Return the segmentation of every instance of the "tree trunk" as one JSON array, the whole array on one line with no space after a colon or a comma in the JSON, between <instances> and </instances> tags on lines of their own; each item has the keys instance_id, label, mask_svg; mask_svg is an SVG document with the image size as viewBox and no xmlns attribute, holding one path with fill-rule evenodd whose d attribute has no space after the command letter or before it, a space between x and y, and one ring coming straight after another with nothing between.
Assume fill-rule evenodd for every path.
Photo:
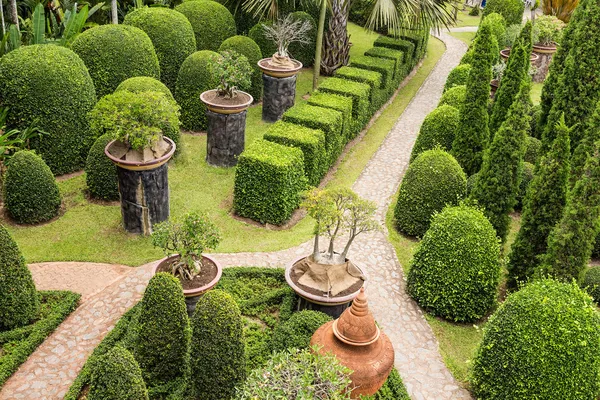
<instances>
[{"instance_id":1,"label":"tree trunk","mask_svg":"<svg viewBox=\"0 0 600 400\"><path fill-rule=\"evenodd\" d=\"M8 4L9 14L9 19L11 23L15 25L18 30L20 30L18 15L18 11L17 4L16 0L9 0Z\"/></svg>"},{"instance_id":2,"label":"tree trunk","mask_svg":"<svg viewBox=\"0 0 600 400\"><path fill-rule=\"evenodd\" d=\"M314 242L313 255L313 260L314 262L318 262L320 257L319 244L319 234L315 234Z\"/></svg>"},{"instance_id":3,"label":"tree trunk","mask_svg":"<svg viewBox=\"0 0 600 400\"><path fill-rule=\"evenodd\" d=\"M323 45L324 49L324 57L321 68L325 75L331 75L339 68L349 63L349 54L350 46L349 37L347 32L347 28L350 0L334 0L332 4L332 14L329 20L329 28L325 36Z\"/></svg>"},{"instance_id":4,"label":"tree trunk","mask_svg":"<svg viewBox=\"0 0 600 400\"><path fill-rule=\"evenodd\" d=\"M2 26L2 35L4 36L6 33L5 25L4 12L2 1L0 1L0 14L1 20L0 22Z\"/></svg>"},{"instance_id":5,"label":"tree trunk","mask_svg":"<svg viewBox=\"0 0 600 400\"><path fill-rule=\"evenodd\" d=\"M111 14L112 24L118 24L118 19L117 4L117 0L111 0Z\"/></svg>"},{"instance_id":6,"label":"tree trunk","mask_svg":"<svg viewBox=\"0 0 600 400\"><path fill-rule=\"evenodd\" d=\"M323 36L327 5L327 0L321 0L321 6L317 32L316 45L315 60L314 64L313 85L313 91L317 89L318 85L318 81L320 70L321 60L321 56L323 44Z\"/></svg>"}]
</instances>

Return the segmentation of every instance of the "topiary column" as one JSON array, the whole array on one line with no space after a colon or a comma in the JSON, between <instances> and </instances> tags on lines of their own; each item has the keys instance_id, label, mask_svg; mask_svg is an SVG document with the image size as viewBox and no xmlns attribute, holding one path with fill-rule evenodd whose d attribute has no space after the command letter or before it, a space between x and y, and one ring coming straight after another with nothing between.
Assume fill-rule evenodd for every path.
<instances>
[{"instance_id":1,"label":"topiary column","mask_svg":"<svg viewBox=\"0 0 600 400\"><path fill-rule=\"evenodd\" d=\"M87 397L88 400L148 400L148 394L139 365L129 351L119 346L115 346L96 360L94 371L91 376L90 387Z\"/></svg>"}]
</instances>

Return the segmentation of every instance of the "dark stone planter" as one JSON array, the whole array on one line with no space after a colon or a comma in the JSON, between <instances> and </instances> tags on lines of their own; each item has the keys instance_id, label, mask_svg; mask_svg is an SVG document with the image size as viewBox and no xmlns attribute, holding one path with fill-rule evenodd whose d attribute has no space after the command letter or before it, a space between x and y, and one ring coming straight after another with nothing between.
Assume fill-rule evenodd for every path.
<instances>
[{"instance_id":1,"label":"dark stone planter","mask_svg":"<svg viewBox=\"0 0 600 400\"><path fill-rule=\"evenodd\" d=\"M224 114L213 112L207 109L206 113L208 118L207 145L207 152L206 161L211 165L221 167L231 167L237 165L238 156L243 152L245 143L245 127L247 110L233 114Z\"/></svg>"},{"instance_id":2,"label":"dark stone planter","mask_svg":"<svg viewBox=\"0 0 600 400\"><path fill-rule=\"evenodd\" d=\"M294 105L295 101L296 85L296 75L288 77L279 78L263 74L263 80L264 92L263 97L262 120L269 122L275 122L279 120L285 111Z\"/></svg>"},{"instance_id":3,"label":"dark stone planter","mask_svg":"<svg viewBox=\"0 0 600 400\"><path fill-rule=\"evenodd\" d=\"M537 71L533 78L533 82L540 83L544 81L547 75L549 70L549 66L552 60L554 54L557 50L557 45L549 46L544 46L537 44L533 44L533 50L539 57L536 67L537 67Z\"/></svg>"}]
</instances>

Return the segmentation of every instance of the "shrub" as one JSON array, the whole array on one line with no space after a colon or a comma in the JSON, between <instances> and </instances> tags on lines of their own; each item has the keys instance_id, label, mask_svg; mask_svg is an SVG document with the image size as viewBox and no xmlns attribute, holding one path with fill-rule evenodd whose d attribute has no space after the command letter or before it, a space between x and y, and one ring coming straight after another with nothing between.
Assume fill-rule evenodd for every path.
<instances>
[{"instance_id":1,"label":"shrub","mask_svg":"<svg viewBox=\"0 0 600 400\"><path fill-rule=\"evenodd\" d=\"M39 310L39 301L34 282L30 272L26 265L23 257L16 243L4 226L0 224L0 292L3 294L0 297L0 330L11 329L26 325L36 318L37 318Z\"/></svg>"},{"instance_id":2,"label":"shrub","mask_svg":"<svg viewBox=\"0 0 600 400\"><path fill-rule=\"evenodd\" d=\"M600 319L590 298L577 287L575 283L565 284L546 279L528 285L520 291L509 296L487 323L484 329L483 340L474 359L471 383L478 398L495 400L530 399L534 398L574 400L596 398L599 388L598 371L600 367L600 354L597 350L600 345Z\"/></svg>"},{"instance_id":3,"label":"shrub","mask_svg":"<svg viewBox=\"0 0 600 400\"><path fill-rule=\"evenodd\" d=\"M388 99L388 92L383 84L382 75L378 72L354 67L344 66L335 71L334 75L335 77L366 84L370 86L370 96L371 108L372 110L379 109Z\"/></svg>"},{"instance_id":4,"label":"shrub","mask_svg":"<svg viewBox=\"0 0 600 400\"><path fill-rule=\"evenodd\" d=\"M414 63L415 45L411 42L405 39L401 39L385 36L380 36L374 41L374 46L379 47L383 47L402 51L406 55L404 61L406 64L411 65Z\"/></svg>"},{"instance_id":5,"label":"shrub","mask_svg":"<svg viewBox=\"0 0 600 400\"><path fill-rule=\"evenodd\" d=\"M290 14L293 18L293 20L306 21L310 22L312 29L307 34L309 39L309 43L292 42L289 47L289 52L291 56L302 63L304 67L312 66L314 64L316 44L317 24L311 15L302 11L297 11ZM271 53L265 57L270 57L273 53Z\"/></svg>"},{"instance_id":6,"label":"shrub","mask_svg":"<svg viewBox=\"0 0 600 400\"><path fill-rule=\"evenodd\" d=\"M600 303L600 266L592 266L586 270L581 283L581 288L587 292L593 299L596 303Z\"/></svg>"},{"instance_id":7,"label":"shrub","mask_svg":"<svg viewBox=\"0 0 600 400\"><path fill-rule=\"evenodd\" d=\"M260 49L263 57L266 58L270 57L278 51L276 44L272 40L265 38L265 31L263 25L271 25L271 22L266 21L266 22L257 23L256 25L252 27L248 33L248 36L256 42Z\"/></svg>"},{"instance_id":8,"label":"shrub","mask_svg":"<svg viewBox=\"0 0 600 400\"><path fill-rule=\"evenodd\" d=\"M444 87L444 92L445 94L448 90L457 86L466 85L470 74L472 69L470 64L461 64L454 68L449 74Z\"/></svg>"},{"instance_id":9,"label":"shrub","mask_svg":"<svg viewBox=\"0 0 600 400\"><path fill-rule=\"evenodd\" d=\"M398 87L394 87L394 80L395 62L392 60L363 56L351 57L350 66L373 71L381 73L384 86L388 89L388 93Z\"/></svg>"},{"instance_id":10,"label":"shrub","mask_svg":"<svg viewBox=\"0 0 600 400\"><path fill-rule=\"evenodd\" d=\"M470 196L474 187L479 176L479 173L475 173L467 178L467 195Z\"/></svg>"},{"instance_id":11,"label":"shrub","mask_svg":"<svg viewBox=\"0 0 600 400\"><path fill-rule=\"evenodd\" d=\"M234 187L234 209L237 215L250 218L256 221L278 225L282 224L290 218L293 212L300 204L300 192L305 189L306 180L304 176L303 155L301 150L262 140L258 140L252 143L239 157L236 171Z\"/></svg>"},{"instance_id":12,"label":"shrub","mask_svg":"<svg viewBox=\"0 0 600 400\"><path fill-rule=\"evenodd\" d=\"M130 78L122 82L117 88L114 92L124 91L128 91L134 93L140 93L150 91L163 93L167 97L171 100L175 101L171 91L167 86L155 78L141 76L137 77Z\"/></svg>"},{"instance_id":13,"label":"shrub","mask_svg":"<svg viewBox=\"0 0 600 400\"><path fill-rule=\"evenodd\" d=\"M421 30L416 29L414 30L403 30L400 34L400 38L409 42L413 43L414 47L413 63L415 63L422 58L425 53L427 46L429 35L429 29L428 28Z\"/></svg>"},{"instance_id":14,"label":"shrub","mask_svg":"<svg viewBox=\"0 0 600 400\"><path fill-rule=\"evenodd\" d=\"M6 174L4 180L4 204L8 213L17 223L26 224L34 224L47 221L57 216L61 203L60 193L54 177L50 169L40 156L31 151L22 150L14 154L7 164Z\"/></svg>"},{"instance_id":15,"label":"shrub","mask_svg":"<svg viewBox=\"0 0 600 400\"><path fill-rule=\"evenodd\" d=\"M352 100L352 114L360 127L361 129L366 124L371 114L369 99L370 97L370 87L366 84L333 77L335 78L327 78L320 84L319 89L322 92L336 94L341 96L350 97Z\"/></svg>"},{"instance_id":16,"label":"shrub","mask_svg":"<svg viewBox=\"0 0 600 400\"><path fill-rule=\"evenodd\" d=\"M224 40L236 34L236 28L233 16L226 7L215 1L187 1L175 7L175 10L185 15L190 22L194 32L196 40L196 49L217 51Z\"/></svg>"},{"instance_id":17,"label":"shrub","mask_svg":"<svg viewBox=\"0 0 600 400\"><path fill-rule=\"evenodd\" d=\"M396 368L393 368L386 381L376 394L372 396L367 397L363 397L364 400L410 400L410 396L408 394L404 385L401 377Z\"/></svg>"},{"instance_id":18,"label":"shrub","mask_svg":"<svg viewBox=\"0 0 600 400\"><path fill-rule=\"evenodd\" d=\"M31 148L37 151L56 175L69 173L82 168L88 151L95 139L90 133L87 115L96 102L94 84L84 64L79 57L69 49L58 46L33 45L21 47L0 58L0 104L10 109L7 121L7 129L15 128L22 130L33 124L48 134L31 140Z\"/></svg>"},{"instance_id":19,"label":"shrub","mask_svg":"<svg viewBox=\"0 0 600 400\"><path fill-rule=\"evenodd\" d=\"M318 328L332 319L331 317L321 312L309 310L305 310L293 314L290 319L278 325L273 332L272 345L272 350L276 352L283 351L293 348L304 349L309 347L311 338L314 333Z\"/></svg>"},{"instance_id":20,"label":"shrub","mask_svg":"<svg viewBox=\"0 0 600 400\"><path fill-rule=\"evenodd\" d=\"M384 47L373 47L366 51L363 55L372 57L393 60L395 64L394 76L394 80L398 85L401 79L403 79L407 72L405 70L404 66L404 62L405 54L401 51L388 48Z\"/></svg>"},{"instance_id":21,"label":"shrub","mask_svg":"<svg viewBox=\"0 0 600 400\"><path fill-rule=\"evenodd\" d=\"M98 138L90 150L87 160L85 169L86 177L86 183L91 197L104 200L115 200L119 199L118 181L117 170L115 165L106 155L104 151L106 146L112 139L111 134L104 134Z\"/></svg>"},{"instance_id":22,"label":"shrub","mask_svg":"<svg viewBox=\"0 0 600 400\"><path fill-rule=\"evenodd\" d=\"M468 14L468 15L473 16L479 16L480 12L480 10L479 5L472 7Z\"/></svg>"},{"instance_id":23,"label":"shrub","mask_svg":"<svg viewBox=\"0 0 600 400\"><path fill-rule=\"evenodd\" d=\"M421 126L420 131L412 150L410 161L411 162L420 154L424 151L439 147L443 150L450 151L454 137L460 118L458 109L448 105L444 105L435 109L426 116Z\"/></svg>"},{"instance_id":24,"label":"shrub","mask_svg":"<svg viewBox=\"0 0 600 400\"><path fill-rule=\"evenodd\" d=\"M523 16L524 10L524 5L523 1L519 0L492 0L487 2L483 10L483 18L493 13L497 13L504 17L505 23L508 25L517 24L521 24Z\"/></svg>"},{"instance_id":25,"label":"shrub","mask_svg":"<svg viewBox=\"0 0 600 400\"><path fill-rule=\"evenodd\" d=\"M192 319L191 366L191 391L196 398L203 399L219 399L228 400L234 395L236 386L244 382L246 377L243 332L243 325L239 308L230 294L220 290L212 290L203 295L198 302Z\"/></svg>"},{"instance_id":26,"label":"shrub","mask_svg":"<svg viewBox=\"0 0 600 400\"><path fill-rule=\"evenodd\" d=\"M540 103L532 106L530 111L531 119L531 125L529 133L532 137L534 137L538 139L541 137L541 133L539 131L539 122L541 115L542 111Z\"/></svg>"},{"instance_id":27,"label":"shrub","mask_svg":"<svg viewBox=\"0 0 600 400\"><path fill-rule=\"evenodd\" d=\"M525 152L523 158L523 160L527 162L535 165L540 154L541 146L541 141L535 138L530 136L526 136L525 141Z\"/></svg>"},{"instance_id":28,"label":"shrub","mask_svg":"<svg viewBox=\"0 0 600 400\"><path fill-rule=\"evenodd\" d=\"M140 368L131 353L122 347L116 346L97 359L96 364L96 368L91 378L89 393L87 397L90 400L120 400L124 399L137 400L148 400L148 395L147 391Z\"/></svg>"},{"instance_id":29,"label":"shrub","mask_svg":"<svg viewBox=\"0 0 600 400\"><path fill-rule=\"evenodd\" d=\"M353 98L331 93L314 92L308 100L308 104L315 106L332 109L342 113L343 123L342 129L346 138L349 139L355 136L355 134L359 132L362 127L359 122L353 118L352 110L353 106Z\"/></svg>"},{"instance_id":30,"label":"shrub","mask_svg":"<svg viewBox=\"0 0 600 400\"><path fill-rule=\"evenodd\" d=\"M192 26L185 16L175 10L163 7L138 8L127 14L123 22L124 24L134 26L144 31L152 42L157 55L160 68L160 79L170 90L174 91L179 69L186 58L196 51L196 40Z\"/></svg>"},{"instance_id":31,"label":"shrub","mask_svg":"<svg viewBox=\"0 0 600 400\"><path fill-rule=\"evenodd\" d=\"M534 177L534 171L535 167L534 164L524 161L522 165L520 182L516 200L515 210L522 210L523 205L527 190Z\"/></svg>"},{"instance_id":32,"label":"shrub","mask_svg":"<svg viewBox=\"0 0 600 400\"><path fill-rule=\"evenodd\" d=\"M487 13L482 20L481 23L489 26L493 36L495 37L499 46L505 42L506 30L507 24L505 18L500 14L496 12Z\"/></svg>"},{"instance_id":33,"label":"shrub","mask_svg":"<svg viewBox=\"0 0 600 400\"><path fill-rule=\"evenodd\" d=\"M249 92L257 103L262 97L262 91L263 87L262 78L262 73L257 64L259 60L263 58L261 50L254 40L253 41L250 37L237 35L239 36L232 36L224 41L219 48L220 53L221 52L228 50L235 52L246 57L253 71L251 81L251 88Z\"/></svg>"},{"instance_id":34,"label":"shrub","mask_svg":"<svg viewBox=\"0 0 600 400\"><path fill-rule=\"evenodd\" d=\"M411 163L402 181L397 202L394 211L394 215L397 228L402 232L412 236L423 236L430 225L431 216L440 211L447 205L456 205L466 194L466 176L456 161L451 155L440 149L424 151Z\"/></svg>"},{"instance_id":35,"label":"shrub","mask_svg":"<svg viewBox=\"0 0 600 400\"><path fill-rule=\"evenodd\" d=\"M535 19L535 24L532 29L533 43L540 44L544 46L549 46L555 43L560 43L562 32L565 26L564 22L552 15L542 15Z\"/></svg>"},{"instance_id":36,"label":"shrub","mask_svg":"<svg viewBox=\"0 0 600 400\"><path fill-rule=\"evenodd\" d=\"M462 108L465 101L466 95L466 85L458 85L460 86L455 86L443 93L438 106L447 105L451 106L459 110Z\"/></svg>"},{"instance_id":37,"label":"shrub","mask_svg":"<svg viewBox=\"0 0 600 400\"><path fill-rule=\"evenodd\" d=\"M475 321L481 318L495 305L500 274L499 252L500 248L494 229L480 210L462 205L455 207L448 207L433 216L430 227L414 254L408 276L407 288L409 293L422 307L443 318L459 322Z\"/></svg>"},{"instance_id":38,"label":"shrub","mask_svg":"<svg viewBox=\"0 0 600 400\"><path fill-rule=\"evenodd\" d=\"M100 98L115 91L119 84L129 78L137 76L146 76L160 78L160 69L158 59L151 40L145 32L133 26L108 24L96 26L78 35L72 44L71 48L84 62L95 85L97 97Z\"/></svg>"}]
</instances>

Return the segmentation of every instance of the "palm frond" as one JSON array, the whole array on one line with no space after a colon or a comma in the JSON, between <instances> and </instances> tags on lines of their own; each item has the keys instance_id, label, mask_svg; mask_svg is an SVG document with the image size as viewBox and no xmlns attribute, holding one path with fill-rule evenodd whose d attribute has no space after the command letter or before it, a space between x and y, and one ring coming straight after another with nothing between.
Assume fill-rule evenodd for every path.
<instances>
[{"instance_id":1,"label":"palm frond","mask_svg":"<svg viewBox=\"0 0 600 400\"><path fill-rule=\"evenodd\" d=\"M431 28L438 31L443 27L448 28L455 23L454 12L456 5L454 0L373 0L371 14L367 22L367 28L371 30L376 30L382 28L387 27L390 33L401 34L402 30L428 29Z\"/></svg>"}]
</instances>

